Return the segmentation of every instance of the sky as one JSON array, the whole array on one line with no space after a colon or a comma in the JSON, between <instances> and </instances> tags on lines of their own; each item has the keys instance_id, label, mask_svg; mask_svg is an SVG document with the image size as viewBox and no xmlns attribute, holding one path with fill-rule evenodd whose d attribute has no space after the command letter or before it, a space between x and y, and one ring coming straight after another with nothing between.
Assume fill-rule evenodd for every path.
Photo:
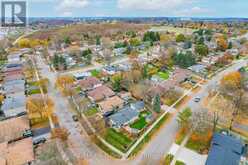
<instances>
[{"instance_id":1,"label":"sky","mask_svg":"<svg viewBox=\"0 0 248 165\"><path fill-rule=\"evenodd\" d=\"M231 17L248 18L248 0L28 0L28 9L29 17L219 17L217 18Z\"/></svg>"}]
</instances>

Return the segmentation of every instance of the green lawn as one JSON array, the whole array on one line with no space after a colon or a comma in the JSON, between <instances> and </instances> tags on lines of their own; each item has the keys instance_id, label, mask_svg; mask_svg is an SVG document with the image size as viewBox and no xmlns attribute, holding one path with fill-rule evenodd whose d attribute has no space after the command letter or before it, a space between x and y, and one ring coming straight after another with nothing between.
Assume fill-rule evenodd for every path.
<instances>
[{"instance_id":1,"label":"green lawn","mask_svg":"<svg viewBox=\"0 0 248 165\"><path fill-rule=\"evenodd\" d=\"M111 128L110 127L107 131L107 132L105 136L105 140L118 149L123 152L126 152L128 148L129 148L132 143L132 140L125 135L119 132L118 132Z\"/></svg>"},{"instance_id":2,"label":"green lawn","mask_svg":"<svg viewBox=\"0 0 248 165\"><path fill-rule=\"evenodd\" d=\"M158 74L157 74L160 78L164 80L168 80L170 75L169 76L169 72L158 72Z\"/></svg>"},{"instance_id":3,"label":"green lawn","mask_svg":"<svg viewBox=\"0 0 248 165\"><path fill-rule=\"evenodd\" d=\"M170 154L169 154L165 157L164 164L165 165L170 165L174 157L174 155Z\"/></svg>"},{"instance_id":4,"label":"green lawn","mask_svg":"<svg viewBox=\"0 0 248 165\"><path fill-rule=\"evenodd\" d=\"M41 93L40 89L35 89L28 91L27 95L28 94L29 95L40 94Z\"/></svg>"},{"instance_id":5,"label":"green lawn","mask_svg":"<svg viewBox=\"0 0 248 165\"><path fill-rule=\"evenodd\" d=\"M201 151L202 151L209 148L209 144L205 142L195 141L191 141L193 140L189 139L186 145L186 148L188 148L195 151L199 153L201 153Z\"/></svg>"},{"instance_id":6,"label":"green lawn","mask_svg":"<svg viewBox=\"0 0 248 165\"><path fill-rule=\"evenodd\" d=\"M97 70L93 70L92 69L91 74L93 77L98 77L100 73L101 72Z\"/></svg>"},{"instance_id":7,"label":"green lawn","mask_svg":"<svg viewBox=\"0 0 248 165\"><path fill-rule=\"evenodd\" d=\"M145 117L140 117L139 120L135 121L134 123L130 125L130 127L135 129L142 130L147 124Z\"/></svg>"},{"instance_id":8,"label":"green lawn","mask_svg":"<svg viewBox=\"0 0 248 165\"><path fill-rule=\"evenodd\" d=\"M89 110L85 111L84 110L84 114L88 117L92 116L99 112L97 108L90 108Z\"/></svg>"},{"instance_id":9,"label":"green lawn","mask_svg":"<svg viewBox=\"0 0 248 165\"><path fill-rule=\"evenodd\" d=\"M140 117L145 117L151 114L151 112L149 111L144 111L140 113L139 116Z\"/></svg>"}]
</instances>

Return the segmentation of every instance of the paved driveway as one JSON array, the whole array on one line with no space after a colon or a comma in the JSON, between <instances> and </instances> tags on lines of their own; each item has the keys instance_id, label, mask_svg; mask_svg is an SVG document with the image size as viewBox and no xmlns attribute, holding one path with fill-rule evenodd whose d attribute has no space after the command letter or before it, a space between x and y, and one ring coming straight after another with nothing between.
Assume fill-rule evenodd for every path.
<instances>
[{"instance_id":1,"label":"paved driveway","mask_svg":"<svg viewBox=\"0 0 248 165\"><path fill-rule=\"evenodd\" d=\"M207 155L201 155L184 147L180 149L180 153L178 153L177 158L177 160L179 160L183 162L187 165L205 165L205 163L207 159ZM173 155L175 155L180 146L174 143L170 149L169 153Z\"/></svg>"}]
</instances>

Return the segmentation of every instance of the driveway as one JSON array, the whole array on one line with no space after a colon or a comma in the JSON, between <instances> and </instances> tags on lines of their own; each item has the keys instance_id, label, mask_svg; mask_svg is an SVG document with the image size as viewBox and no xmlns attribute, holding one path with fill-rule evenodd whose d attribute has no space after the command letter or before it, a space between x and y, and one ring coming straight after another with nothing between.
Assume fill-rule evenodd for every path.
<instances>
[{"instance_id":1,"label":"driveway","mask_svg":"<svg viewBox=\"0 0 248 165\"><path fill-rule=\"evenodd\" d=\"M201 155L184 147L180 149L180 153L177 156L177 160L184 162L187 165L205 165L205 163L207 159L207 155ZM173 155L175 155L180 146L174 143L171 147L169 153Z\"/></svg>"}]
</instances>

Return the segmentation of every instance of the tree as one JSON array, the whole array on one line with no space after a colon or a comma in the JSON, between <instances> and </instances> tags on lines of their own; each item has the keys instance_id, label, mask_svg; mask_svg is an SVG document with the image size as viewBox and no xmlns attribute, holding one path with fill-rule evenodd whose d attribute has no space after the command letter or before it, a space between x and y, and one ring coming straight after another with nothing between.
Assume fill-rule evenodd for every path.
<instances>
[{"instance_id":1,"label":"tree","mask_svg":"<svg viewBox=\"0 0 248 165\"><path fill-rule=\"evenodd\" d=\"M161 103L160 96L158 95L156 95L153 101L153 109L156 113L160 113L161 109Z\"/></svg>"},{"instance_id":2,"label":"tree","mask_svg":"<svg viewBox=\"0 0 248 165\"><path fill-rule=\"evenodd\" d=\"M196 62L195 58L192 53L192 52L189 51L185 53L182 52L178 53L174 56L173 55L173 60L176 65L178 65L183 68L187 68L195 64Z\"/></svg>"},{"instance_id":3,"label":"tree","mask_svg":"<svg viewBox=\"0 0 248 165\"><path fill-rule=\"evenodd\" d=\"M52 115L54 108L54 104L52 100L48 97L39 97L35 96L37 97L30 97L27 99L26 106L29 118L32 121L46 119Z\"/></svg>"},{"instance_id":4,"label":"tree","mask_svg":"<svg viewBox=\"0 0 248 165\"><path fill-rule=\"evenodd\" d=\"M63 76L59 76L56 81L56 87L58 87L61 92L66 96L72 96L73 94L72 85L74 84L75 80L72 76L65 75Z\"/></svg>"},{"instance_id":5,"label":"tree","mask_svg":"<svg viewBox=\"0 0 248 165\"><path fill-rule=\"evenodd\" d=\"M230 129L232 129L233 122L234 122L236 117L241 113L247 113L247 106L248 98L247 98L244 86L244 82L242 77L240 73L238 72L233 72L224 76L221 81L220 86L220 93L232 102L234 106L234 110L232 114L231 124L230 125Z\"/></svg>"},{"instance_id":6,"label":"tree","mask_svg":"<svg viewBox=\"0 0 248 165\"><path fill-rule=\"evenodd\" d=\"M22 38L24 39L20 39L18 42L19 49L20 48L30 48L30 40L26 38Z\"/></svg>"},{"instance_id":7,"label":"tree","mask_svg":"<svg viewBox=\"0 0 248 165\"><path fill-rule=\"evenodd\" d=\"M129 42L132 47L136 47L140 45L141 43L141 41L137 38L131 38Z\"/></svg>"},{"instance_id":8,"label":"tree","mask_svg":"<svg viewBox=\"0 0 248 165\"><path fill-rule=\"evenodd\" d=\"M111 80L114 91L119 92L121 91L121 87L122 75L121 74L117 74L113 76L112 76Z\"/></svg>"},{"instance_id":9,"label":"tree","mask_svg":"<svg viewBox=\"0 0 248 165\"><path fill-rule=\"evenodd\" d=\"M230 43L229 41L228 45L228 49L232 49L233 46L231 41Z\"/></svg>"},{"instance_id":10,"label":"tree","mask_svg":"<svg viewBox=\"0 0 248 165\"><path fill-rule=\"evenodd\" d=\"M225 51L228 47L228 43L226 39L225 40L224 36L219 36L221 37L217 38L217 49L221 51Z\"/></svg>"},{"instance_id":11,"label":"tree","mask_svg":"<svg viewBox=\"0 0 248 165\"><path fill-rule=\"evenodd\" d=\"M54 128L53 130L52 128L51 134L53 139L57 138L62 140L63 141L67 141L69 134L68 130L65 128Z\"/></svg>"},{"instance_id":12,"label":"tree","mask_svg":"<svg viewBox=\"0 0 248 165\"><path fill-rule=\"evenodd\" d=\"M177 121L181 127L185 127L189 125L191 116L192 116L192 112L190 108L188 108L184 109L181 113L180 111L178 115Z\"/></svg>"},{"instance_id":13,"label":"tree","mask_svg":"<svg viewBox=\"0 0 248 165\"><path fill-rule=\"evenodd\" d=\"M208 48L209 47L203 44L199 44L195 46L195 51L197 55L198 55L200 59L205 56L207 56L209 52Z\"/></svg>"},{"instance_id":14,"label":"tree","mask_svg":"<svg viewBox=\"0 0 248 165\"><path fill-rule=\"evenodd\" d=\"M211 116L206 109L198 109L197 111L193 112L192 117L190 119L191 127L192 131L196 134L206 134L209 130L213 130L211 129L212 127L212 120Z\"/></svg>"},{"instance_id":15,"label":"tree","mask_svg":"<svg viewBox=\"0 0 248 165\"><path fill-rule=\"evenodd\" d=\"M100 36L96 36L96 44L97 46L101 45L101 37Z\"/></svg>"},{"instance_id":16,"label":"tree","mask_svg":"<svg viewBox=\"0 0 248 165\"><path fill-rule=\"evenodd\" d=\"M152 42L160 41L160 36L158 32L149 31L145 33L143 39L144 42L149 42L154 43Z\"/></svg>"},{"instance_id":17,"label":"tree","mask_svg":"<svg viewBox=\"0 0 248 165\"><path fill-rule=\"evenodd\" d=\"M64 43L68 45L71 44L71 40L69 36L66 36L64 39Z\"/></svg>"},{"instance_id":18,"label":"tree","mask_svg":"<svg viewBox=\"0 0 248 165\"><path fill-rule=\"evenodd\" d=\"M180 34L176 36L176 42L185 42L186 38L183 34Z\"/></svg>"}]
</instances>

